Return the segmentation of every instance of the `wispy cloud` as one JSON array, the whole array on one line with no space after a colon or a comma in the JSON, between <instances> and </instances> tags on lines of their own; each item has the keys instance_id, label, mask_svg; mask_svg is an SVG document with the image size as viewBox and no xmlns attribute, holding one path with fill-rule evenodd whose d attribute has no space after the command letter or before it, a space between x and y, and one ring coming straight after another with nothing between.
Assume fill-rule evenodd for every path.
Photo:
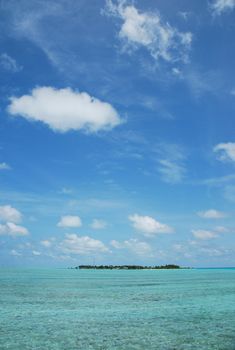
<instances>
[{"instance_id":1,"label":"wispy cloud","mask_svg":"<svg viewBox=\"0 0 235 350\"><path fill-rule=\"evenodd\" d=\"M179 30L163 20L161 16L157 11L153 12L141 12L132 4L127 1L118 1L114 2L110 0L106 0L106 14L113 16L121 20L121 26L118 34L123 44L123 49L131 51L141 47L145 48L153 58L157 61L161 59L168 62L184 61L185 63L188 59L188 51L189 51L192 39L192 34L189 32L180 32Z\"/></svg>"},{"instance_id":2,"label":"wispy cloud","mask_svg":"<svg viewBox=\"0 0 235 350\"><path fill-rule=\"evenodd\" d=\"M83 40L86 35L89 37L88 31L83 29L88 25L84 22L83 13L88 13L90 8L92 13L96 5L99 10L99 5L91 4L87 2L74 0L67 1L63 0L59 1L53 0L31 0L29 5L28 0L21 0L20 2L13 0L3 0L1 3L1 9L3 9L5 16L5 29L8 35L18 40L26 40L41 50L50 63L63 75L70 80L77 80L77 74L82 74L86 72L86 78L89 79L88 75L95 74L97 69L101 69L101 75L104 70L95 62L90 62L87 65L87 61L82 59L83 54L76 50L74 43L78 41L78 33L82 33L79 37ZM100 42L104 39L100 37Z\"/></svg>"},{"instance_id":3,"label":"wispy cloud","mask_svg":"<svg viewBox=\"0 0 235 350\"><path fill-rule=\"evenodd\" d=\"M68 14L68 11L75 11L74 7L69 10L64 1L58 2L41 0L43 1L31 1L30 6L28 2L24 0L20 3L11 0L2 2L2 6L7 14L9 22L7 23L9 32L17 38L26 38L42 49L50 61L57 66L60 67L61 59L61 55L63 55L62 44L60 48L57 32L56 34L57 26L55 23ZM44 20L50 18L50 22L54 20L55 30L45 31L47 27L47 22ZM53 43L52 37L53 36L54 41Z\"/></svg>"},{"instance_id":4,"label":"wispy cloud","mask_svg":"<svg viewBox=\"0 0 235 350\"><path fill-rule=\"evenodd\" d=\"M200 67L199 67L194 64L189 67L186 67L186 69L182 70L178 76L188 87L195 98L199 98L206 94L218 95L219 97L224 90L225 88L225 81L223 76L222 76L220 71L216 70L204 70Z\"/></svg>"},{"instance_id":5,"label":"wispy cloud","mask_svg":"<svg viewBox=\"0 0 235 350\"><path fill-rule=\"evenodd\" d=\"M167 183L176 184L182 182L186 175L186 168L185 163L186 155L182 147L175 144L171 144L163 143L158 145L155 149L155 153L157 154L157 160L159 165L157 169L162 176L162 180Z\"/></svg>"},{"instance_id":6,"label":"wispy cloud","mask_svg":"<svg viewBox=\"0 0 235 350\"><path fill-rule=\"evenodd\" d=\"M229 143L221 143L216 145L213 150L216 154L219 160L222 161L230 161L235 162L235 143L231 142L227 142Z\"/></svg>"},{"instance_id":7,"label":"wispy cloud","mask_svg":"<svg viewBox=\"0 0 235 350\"><path fill-rule=\"evenodd\" d=\"M90 227L96 230L98 230L105 229L107 226L107 222L103 220L99 219L94 219L90 225Z\"/></svg>"},{"instance_id":8,"label":"wispy cloud","mask_svg":"<svg viewBox=\"0 0 235 350\"><path fill-rule=\"evenodd\" d=\"M219 177L210 178L198 181L196 184L202 185L215 186L219 187L222 186L227 183L234 182L235 180L235 174L231 174L227 175Z\"/></svg>"},{"instance_id":9,"label":"wispy cloud","mask_svg":"<svg viewBox=\"0 0 235 350\"><path fill-rule=\"evenodd\" d=\"M65 187L63 187L58 193L66 195L70 195L73 194L73 190L69 188Z\"/></svg>"},{"instance_id":10,"label":"wispy cloud","mask_svg":"<svg viewBox=\"0 0 235 350\"><path fill-rule=\"evenodd\" d=\"M52 246L52 242L49 240L43 240L39 243L44 247L46 248L50 248Z\"/></svg>"},{"instance_id":11,"label":"wispy cloud","mask_svg":"<svg viewBox=\"0 0 235 350\"><path fill-rule=\"evenodd\" d=\"M8 163L3 162L1 163L0 164L0 170L10 170L11 169L10 165L6 164Z\"/></svg>"},{"instance_id":12,"label":"wispy cloud","mask_svg":"<svg viewBox=\"0 0 235 350\"><path fill-rule=\"evenodd\" d=\"M10 255L17 257L23 256L22 255L22 253L14 249L13 248L10 252Z\"/></svg>"},{"instance_id":13,"label":"wispy cloud","mask_svg":"<svg viewBox=\"0 0 235 350\"><path fill-rule=\"evenodd\" d=\"M226 248L222 246L217 246L216 244L215 236L207 239L199 239L183 242L177 243L173 245L172 250L174 252L179 256L182 257L182 256L191 261L198 262L202 259L209 258L209 261L211 264L218 263L218 258L221 258L223 260L234 254L234 250L232 249ZM201 231L201 236L205 237L207 235L208 237L210 231L205 231L208 232L203 234ZM213 260L214 257L217 260Z\"/></svg>"},{"instance_id":14,"label":"wispy cloud","mask_svg":"<svg viewBox=\"0 0 235 350\"><path fill-rule=\"evenodd\" d=\"M17 63L16 60L6 53L2 53L1 55L0 53L0 68L2 68L7 71L14 73L18 72L22 70L22 66Z\"/></svg>"},{"instance_id":15,"label":"wispy cloud","mask_svg":"<svg viewBox=\"0 0 235 350\"><path fill-rule=\"evenodd\" d=\"M141 241L140 241L137 239L130 239L122 242L116 241L117 240L112 240L110 243L112 247L118 250L123 249L135 254L139 256L148 257L149 257L153 256L153 252L151 247L148 243Z\"/></svg>"},{"instance_id":16,"label":"wispy cloud","mask_svg":"<svg viewBox=\"0 0 235 350\"><path fill-rule=\"evenodd\" d=\"M166 159L161 159L163 160L159 160L160 167L159 165L158 171L161 173L163 181L166 182L174 184L176 183L180 183L185 176L185 167L179 164L178 164L174 161Z\"/></svg>"},{"instance_id":17,"label":"wispy cloud","mask_svg":"<svg viewBox=\"0 0 235 350\"><path fill-rule=\"evenodd\" d=\"M235 202L235 185L226 185L224 188L224 198L228 200L228 201Z\"/></svg>"},{"instance_id":18,"label":"wispy cloud","mask_svg":"<svg viewBox=\"0 0 235 350\"><path fill-rule=\"evenodd\" d=\"M235 5L235 0L215 0L210 3L210 8L213 14L216 15L220 15L225 12L232 11L234 9Z\"/></svg>"},{"instance_id":19,"label":"wispy cloud","mask_svg":"<svg viewBox=\"0 0 235 350\"><path fill-rule=\"evenodd\" d=\"M197 213L199 217L206 219L220 219L224 218L228 216L227 213L223 212L213 209L208 209L210 210L202 211Z\"/></svg>"}]
</instances>

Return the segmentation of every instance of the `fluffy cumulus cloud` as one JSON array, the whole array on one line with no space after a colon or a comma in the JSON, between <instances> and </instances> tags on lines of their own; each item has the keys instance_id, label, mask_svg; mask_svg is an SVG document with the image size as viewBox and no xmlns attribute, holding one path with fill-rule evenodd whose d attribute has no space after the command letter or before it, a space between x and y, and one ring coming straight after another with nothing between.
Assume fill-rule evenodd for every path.
<instances>
[{"instance_id":1,"label":"fluffy cumulus cloud","mask_svg":"<svg viewBox=\"0 0 235 350\"><path fill-rule=\"evenodd\" d=\"M235 162L235 143L229 142L227 143L221 143L216 145L213 150L217 155L218 159L222 161L230 161Z\"/></svg>"},{"instance_id":2,"label":"fluffy cumulus cloud","mask_svg":"<svg viewBox=\"0 0 235 350\"><path fill-rule=\"evenodd\" d=\"M133 227L137 230L141 232L146 236L148 237L152 237L158 234L173 233L174 229L171 227L165 224L161 223L153 218L149 216L143 216L136 214L129 216L129 219L132 223Z\"/></svg>"},{"instance_id":3,"label":"fluffy cumulus cloud","mask_svg":"<svg viewBox=\"0 0 235 350\"><path fill-rule=\"evenodd\" d=\"M224 218L228 215L226 213L213 209L208 209L210 210L198 212L198 216L199 216L205 219L219 219Z\"/></svg>"},{"instance_id":4,"label":"fluffy cumulus cloud","mask_svg":"<svg viewBox=\"0 0 235 350\"><path fill-rule=\"evenodd\" d=\"M192 34L189 32L181 32L176 28L172 27L169 23L163 21L159 13L141 12L133 5L128 3L127 1L121 1L114 2L110 0L106 0L106 13L120 19L122 24L119 32L119 36L127 49L134 49L140 47L145 47L155 60L161 59L170 62L174 62L180 60L187 61L188 55L188 51L190 47L192 39Z\"/></svg>"},{"instance_id":5,"label":"fluffy cumulus cloud","mask_svg":"<svg viewBox=\"0 0 235 350\"><path fill-rule=\"evenodd\" d=\"M217 237L217 234L215 232L207 230L203 230L199 229L200 230L192 230L192 233L195 238L201 240L206 240L213 239Z\"/></svg>"},{"instance_id":6,"label":"fluffy cumulus cloud","mask_svg":"<svg viewBox=\"0 0 235 350\"><path fill-rule=\"evenodd\" d=\"M75 228L76 227L80 227L82 226L82 222L79 216L76 216L68 215L66 216L62 216L60 220L57 225L59 227L71 227Z\"/></svg>"},{"instance_id":7,"label":"fluffy cumulus cloud","mask_svg":"<svg viewBox=\"0 0 235 350\"><path fill-rule=\"evenodd\" d=\"M67 234L64 240L59 244L59 248L65 253L72 254L85 255L94 254L105 253L109 252L108 246L107 248L104 244L104 243L99 240L94 239L88 236L79 236L76 234Z\"/></svg>"},{"instance_id":8,"label":"fluffy cumulus cloud","mask_svg":"<svg viewBox=\"0 0 235 350\"><path fill-rule=\"evenodd\" d=\"M122 242L116 241L117 240L112 240L110 243L113 248L118 249L126 249L132 253L133 253L140 256L146 256L150 257L152 254L152 249L150 245L148 243L140 241L136 239L130 239Z\"/></svg>"},{"instance_id":9,"label":"fluffy cumulus cloud","mask_svg":"<svg viewBox=\"0 0 235 350\"><path fill-rule=\"evenodd\" d=\"M0 164L0 170L10 170L11 168L7 163L3 162L1 163Z\"/></svg>"},{"instance_id":10,"label":"fluffy cumulus cloud","mask_svg":"<svg viewBox=\"0 0 235 350\"><path fill-rule=\"evenodd\" d=\"M107 224L104 220L98 219L94 219L91 224L90 227L97 230L106 228Z\"/></svg>"},{"instance_id":11,"label":"fluffy cumulus cloud","mask_svg":"<svg viewBox=\"0 0 235 350\"><path fill-rule=\"evenodd\" d=\"M16 224L12 222L8 222L4 224L0 224L0 235L6 235L14 237L19 236L25 236L29 234L28 229L24 227Z\"/></svg>"},{"instance_id":12,"label":"fluffy cumulus cloud","mask_svg":"<svg viewBox=\"0 0 235 350\"><path fill-rule=\"evenodd\" d=\"M235 0L214 0L211 4L211 8L213 13L216 15L220 15L224 12L233 10L235 6Z\"/></svg>"},{"instance_id":13,"label":"fluffy cumulus cloud","mask_svg":"<svg viewBox=\"0 0 235 350\"><path fill-rule=\"evenodd\" d=\"M22 214L16 209L10 205L3 205L5 206L0 206L0 221L6 221L15 223L19 223L20 222L22 218Z\"/></svg>"},{"instance_id":14,"label":"fluffy cumulus cloud","mask_svg":"<svg viewBox=\"0 0 235 350\"><path fill-rule=\"evenodd\" d=\"M43 122L56 132L66 132L70 130L83 130L92 133L102 130L108 130L113 128L121 123L121 119L116 110L109 104L91 96L87 93L74 91L70 88L58 89L51 87L39 87L32 90L31 94L18 97L12 97L10 105L8 107L8 112L14 116L20 116L28 120Z\"/></svg>"}]
</instances>

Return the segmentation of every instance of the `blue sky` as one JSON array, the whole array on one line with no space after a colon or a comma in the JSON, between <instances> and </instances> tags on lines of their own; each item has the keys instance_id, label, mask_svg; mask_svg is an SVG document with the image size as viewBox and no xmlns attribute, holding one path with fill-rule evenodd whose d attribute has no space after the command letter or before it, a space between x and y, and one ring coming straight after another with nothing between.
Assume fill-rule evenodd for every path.
<instances>
[{"instance_id":1,"label":"blue sky","mask_svg":"<svg viewBox=\"0 0 235 350\"><path fill-rule=\"evenodd\" d=\"M235 266L235 172L235 147L234 124L235 102L234 64L235 0L191 0L85 1L3 0L0 5L1 46L0 57L0 259L1 266L51 266L66 267L84 263L131 264L154 264L177 263L184 266Z\"/></svg>"}]
</instances>

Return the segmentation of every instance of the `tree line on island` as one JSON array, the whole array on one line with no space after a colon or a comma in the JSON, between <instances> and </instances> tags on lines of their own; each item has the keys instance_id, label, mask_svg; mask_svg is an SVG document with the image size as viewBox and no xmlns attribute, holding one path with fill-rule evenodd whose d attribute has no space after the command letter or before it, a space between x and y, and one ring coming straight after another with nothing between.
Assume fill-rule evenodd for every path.
<instances>
[{"instance_id":1,"label":"tree line on island","mask_svg":"<svg viewBox=\"0 0 235 350\"><path fill-rule=\"evenodd\" d=\"M182 268L178 265L172 264L168 264L166 265L154 266L150 266L132 265L80 265L73 268L76 269L103 269L114 270L112 269L121 270L140 270L147 269L151 270L160 269L178 269Z\"/></svg>"}]
</instances>

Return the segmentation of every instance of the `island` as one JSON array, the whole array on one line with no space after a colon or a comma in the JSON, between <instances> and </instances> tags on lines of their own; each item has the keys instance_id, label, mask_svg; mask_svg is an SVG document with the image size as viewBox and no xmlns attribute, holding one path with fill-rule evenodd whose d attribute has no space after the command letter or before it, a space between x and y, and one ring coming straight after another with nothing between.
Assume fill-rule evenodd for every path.
<instances>
[{"instance_id":1,"label":"island","mask_svg":"<svg viewBox=\"0 0 235 350\"><path fill-rule=\"evenodd\" d=\"M73 268L76 269L89 269L116 270L146 270L146 269L150 270L169 269L180 269L181 267L177 265L173 264L168 264L166 265L155 266L151 266L131 265L80 265Z\"/></svg>"}]
</instances>

